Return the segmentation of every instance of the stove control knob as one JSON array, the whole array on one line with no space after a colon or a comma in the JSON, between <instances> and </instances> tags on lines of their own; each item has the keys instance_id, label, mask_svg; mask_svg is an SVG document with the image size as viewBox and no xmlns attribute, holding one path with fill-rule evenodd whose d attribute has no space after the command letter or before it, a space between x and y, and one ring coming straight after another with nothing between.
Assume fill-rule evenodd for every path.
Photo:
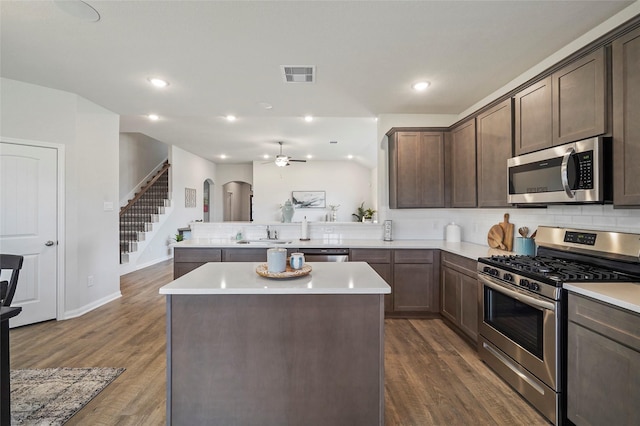
<instances>
[{"instance_id":1,"label":"stove control knob","mask_svg":"<svg viewBox=\"0 0 640 426\"><path fill-rule=\"evenodd\" d=\"M503 279L507 281L511 281L512 282L514 280L513 275L509 273L506 273L503 275Z\"/></svg>"},{"instance_id":2,"label":"stove control knob","mask_svg":"<svg viewBox=\"0 0 640 426\"><path fill-rule=\"evenodd\" d=\"M519 284L520 286L524 287L529 288L530 284L528 280L526 279L520 279Z\"/></svg>"},{"instance_id":3,"label":"stove control knob","mask_svg":"<svg viewBox=\"0 0 640 426\"><path fill-rule=\"evenodd\" d=\"M483 268L483 272L488 273L490 273L491 269L489 266L486 266Z\"/></svg>"},{"instance_id":4,"label":"stove control knob","mask_svg":"<svg viewBox=\"0 0 640 426\"><path fill-rule=\"evenodd\" d=\"M538 283L532 282L529 287L530 290L535 291L539 291L540 289L540 287Z\"/></svg>"}]
</instances>

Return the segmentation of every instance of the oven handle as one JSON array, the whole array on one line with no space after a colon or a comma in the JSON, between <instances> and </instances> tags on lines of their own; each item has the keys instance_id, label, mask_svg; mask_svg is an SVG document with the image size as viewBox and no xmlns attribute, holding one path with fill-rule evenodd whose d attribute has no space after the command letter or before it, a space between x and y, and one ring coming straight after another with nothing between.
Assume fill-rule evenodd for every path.
<instances>
[{"instance_id":1,"label":"oven handle","mask_svg":"<svg viewBox=\"0 0 640 426\"><path fill-rule=\"evenodd\" d=\"M544 301L524 294L508 288L496 282L490 277L479 275L478 277L482 282L485 285L495 290L524 303L540 310L547 310L555 312L555 307L554 303Z\"/></svg>"},{"instance_id":2,"label":"oven handle","mask_svg":"<svg viewBox=\"0 0 640 426\"><path fill-rule=\"evenodd\" d=\"M569 198L575 198L575 192L570 188L568 180L568 164L569 160L574 153L575 155L575 149L571 146L564 155L562 160L561 167L561 179L562 185L566 193Z\"/></svg>"}]
</instances>

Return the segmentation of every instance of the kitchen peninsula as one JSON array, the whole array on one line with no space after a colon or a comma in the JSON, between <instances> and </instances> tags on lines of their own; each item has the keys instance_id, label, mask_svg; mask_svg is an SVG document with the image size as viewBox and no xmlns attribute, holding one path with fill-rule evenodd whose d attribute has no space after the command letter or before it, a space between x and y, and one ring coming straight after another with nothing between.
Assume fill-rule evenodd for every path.
<instances>
[{"instance_id":1,"label":"kitchen peninsula","mask_svg":"<svg viewBox=\"0 0 640 426\"><path fill-rule=\"evenodd\" d=\"M274 279L262 277L255 272L259 262L223 262L205 264L159 289L167 298L167 424L255 424L266 425L299 424L313 425L384 424L383 297L392 290L365 262L336 263L309 263L312 269L311 275L290 279Z\"/></svg>"}]
</instances>

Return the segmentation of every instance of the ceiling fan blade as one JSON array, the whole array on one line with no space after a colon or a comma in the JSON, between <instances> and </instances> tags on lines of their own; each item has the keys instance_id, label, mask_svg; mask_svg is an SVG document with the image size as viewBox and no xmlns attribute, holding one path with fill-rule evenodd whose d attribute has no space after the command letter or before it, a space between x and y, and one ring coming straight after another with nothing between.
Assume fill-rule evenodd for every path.
<instances>
[{"instance_id":1,"label":"ceiling fan blade","mask_svg":"<svg viewBox=\"0 0 640 426\"><path fill-rule=\"evenodd\" d=\"M307 162L307 160L303 160L289 159L289 162Z\"/></svg>"}]
</instances>

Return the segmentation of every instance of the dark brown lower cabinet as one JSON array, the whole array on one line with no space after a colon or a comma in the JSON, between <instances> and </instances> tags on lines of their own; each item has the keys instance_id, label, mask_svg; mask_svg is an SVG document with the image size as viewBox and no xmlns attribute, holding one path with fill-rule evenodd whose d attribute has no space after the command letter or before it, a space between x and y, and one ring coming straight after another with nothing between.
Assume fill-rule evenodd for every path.
<instances>
[{"instance_id":1,"label":"dark brown lower cabinet","mask_svg":"<svg viewBox=\"0 0 640 426\"><path fill-rule=\"evenodd\" d=\"M230 248L232 249L223 249L222 254L222 262L267 262L267 248L240 248L236 249Z\"/></svg>"},{"instance_id":2,"label":"dark brown lower cabinet","mask_svg":"<svg viewBox=\"0 0 640 426\"><path fill-rule=\"evenodd\" d=\"M568 328L567 413L570 420L577 425L640 425L640 410L637 405L640 400L640 315L575 294L570 293L568 301L569 319Z\"/></svg>"},{"instance_id":3,"label":"dark brown lower cabinet","mask_svg":"<svg viewBox=\"0 0 640 426\"><path fill-rule=\"evenodd\" d=\"M479 288L476 269L477 261L443 251L441 270L441 314L445 318L474 342L477 342L479 303Z\"/></svg>"},{"instance_id":4,"label":"dark brown lower cabinet","mask_svg":"<svg viewBox=\"0 0 640 426\"><path fill-rule=\"evenodd\" d=\"M439 274L439 250L422 250L404 249L402 250L394 250L393 277L394 286L393 309L396 313L431 314L440 312L440 304L438 280Z\"/></svg>"},{"instance_id":5,"label":"dark brown lower cabinet","mask_svg":"<svg viewBox=\"0 0 640 426\"><path fill-rule=\"evenodd\" d=\"M386 282L391 288L393 292L384 295L384 307L385 313L391 313L393 310L393 300L394 292L392 268L392 251L387 249L350 249L349 258L350 261L363 261L368 263Z\"/></svg>"},{"instance_id":6,"label":"dark brown lower cabinet","mask_svg":"<svg viewBox=\"0 0 640 426\"><path fill-rule=\"evenodd\" d=\"M173 278L176 279L208 262L220 262L222 258L222 250L213 248L200 248L174 247L174 273Z\"/></svg>"}]
</instances>

